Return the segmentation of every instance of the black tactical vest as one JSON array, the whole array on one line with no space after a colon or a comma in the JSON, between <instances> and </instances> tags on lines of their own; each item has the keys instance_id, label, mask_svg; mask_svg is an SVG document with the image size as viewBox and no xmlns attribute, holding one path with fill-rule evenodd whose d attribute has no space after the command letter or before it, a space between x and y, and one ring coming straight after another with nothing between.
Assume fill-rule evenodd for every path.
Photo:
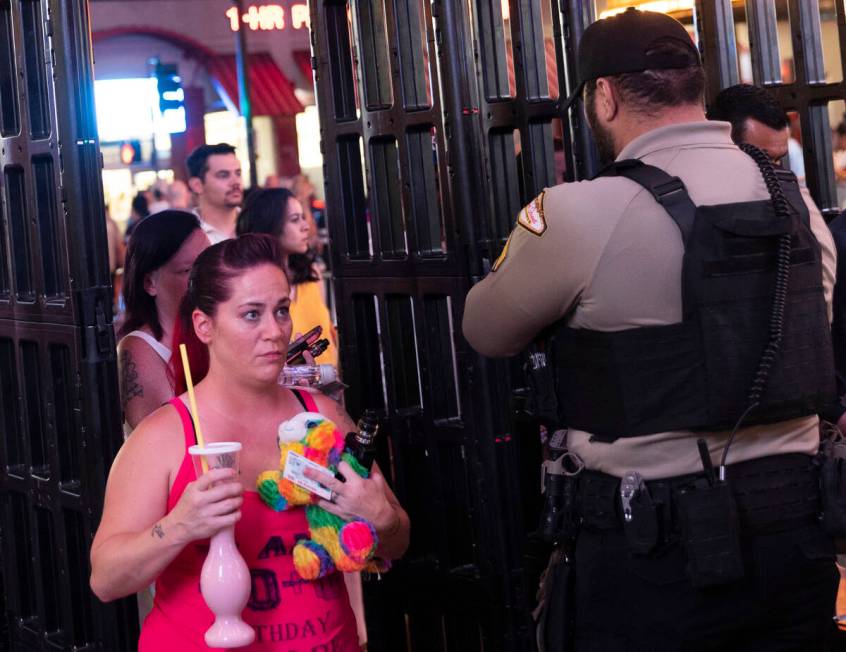
<instances>
[{"instance_id":1,"label":"black tactical vest","mask_svg":"<svg viewBox=\"0 0 846 652\"><path fill-rule=\"evenodd\" d=\"M762 167L772 200L695 207L680 179L639 161L619 161L602 174L628 177L648 189L679 227L685 247L682 274L683 321L677 324L603 332L559 326L554 334L559 406L564 424L592 433L601 442L673 430L730 430L753 401L758 404L743 421L743 426L775 422L816 413L833 400L835 393L831 337L823 291L820 247L810 228L810 217L793 173Z\"/></svg>"}]
</instances>

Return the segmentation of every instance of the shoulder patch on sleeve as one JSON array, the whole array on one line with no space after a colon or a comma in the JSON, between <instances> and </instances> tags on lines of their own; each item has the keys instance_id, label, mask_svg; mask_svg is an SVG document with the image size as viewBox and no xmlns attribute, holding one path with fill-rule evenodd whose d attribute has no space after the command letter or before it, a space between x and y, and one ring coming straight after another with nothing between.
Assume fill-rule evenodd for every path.
<instances>
[{"instance_id":1,"label":"shoulder patch on sleeve","mask_svg":"<svg viewBox=\"0 0 846 652\"><path fill-rule=\"evenodd\" d=\"M518 219L518 224L535 235L541 236L545 233L547 226L543 207L544 191L521 210Z\"/></svg>"}]
</instances>

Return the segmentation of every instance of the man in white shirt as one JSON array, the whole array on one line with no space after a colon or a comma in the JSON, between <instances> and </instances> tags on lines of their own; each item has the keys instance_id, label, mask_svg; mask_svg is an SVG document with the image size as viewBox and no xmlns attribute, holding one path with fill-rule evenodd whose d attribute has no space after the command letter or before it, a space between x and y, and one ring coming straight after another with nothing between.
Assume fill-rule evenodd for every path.
<instances>
[{"instance_id":1,"label":"man in white shirt","mask_svg":"<svg viewBox=\"0 0 846 652\"><path fill-rule=\"evenodd\" d=\"M235 154L235 148L225 142L213 145L205 144L195 149L189 156L186 162L189 174L188 186L196 198L196 213L200 220L201 226L212 244L234 237L238 213L243 197L241 164Z\"/></svg>"}]
</instances>

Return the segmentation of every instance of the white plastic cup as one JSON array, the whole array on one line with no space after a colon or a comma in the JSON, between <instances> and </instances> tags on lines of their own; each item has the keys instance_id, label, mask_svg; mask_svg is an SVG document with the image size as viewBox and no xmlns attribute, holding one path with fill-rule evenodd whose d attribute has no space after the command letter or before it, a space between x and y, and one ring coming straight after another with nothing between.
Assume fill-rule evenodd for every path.
<instances>
[{"instance_id":1,"label":"white plastic cup","mask_svg":"<svg viewBox=\"0 0 846 652\"><path fill-rule=\"evenodd\" d=\"M242 445L240 442L215 442L206 444L205 446L193 445L188 450L193 462L196 475L198 477L204 473L202 460L205 459L208 470L223 468L231 468L239 471L239 458Z\"/></svg>"}]
</instances>

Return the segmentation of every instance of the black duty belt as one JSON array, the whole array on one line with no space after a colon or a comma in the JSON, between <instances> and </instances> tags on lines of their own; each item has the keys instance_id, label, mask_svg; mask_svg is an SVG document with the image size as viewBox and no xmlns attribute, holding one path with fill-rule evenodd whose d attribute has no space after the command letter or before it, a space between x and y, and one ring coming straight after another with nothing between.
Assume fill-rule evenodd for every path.
<instances>
[{"instance_id":1,"label":"black duty belt","mask_svg":"<svg viewBox=\"0 0 846 652\"><path fill-rule=\"evenodd\" d=\"M818 464L812 456L799 454L786 454L747 461L728 466L726 476L737 506L741 535L760 534L788 529L817 521L821 512ZM578 476L577 507L583 526L591 531L622 530L623 519L619 494L620 478L586 469ZM645 482L656 509L663 534L664 543L679 539L679 525L675 505L675 495L705 478L702 473Z\"/></svg>"}]
</instances>

